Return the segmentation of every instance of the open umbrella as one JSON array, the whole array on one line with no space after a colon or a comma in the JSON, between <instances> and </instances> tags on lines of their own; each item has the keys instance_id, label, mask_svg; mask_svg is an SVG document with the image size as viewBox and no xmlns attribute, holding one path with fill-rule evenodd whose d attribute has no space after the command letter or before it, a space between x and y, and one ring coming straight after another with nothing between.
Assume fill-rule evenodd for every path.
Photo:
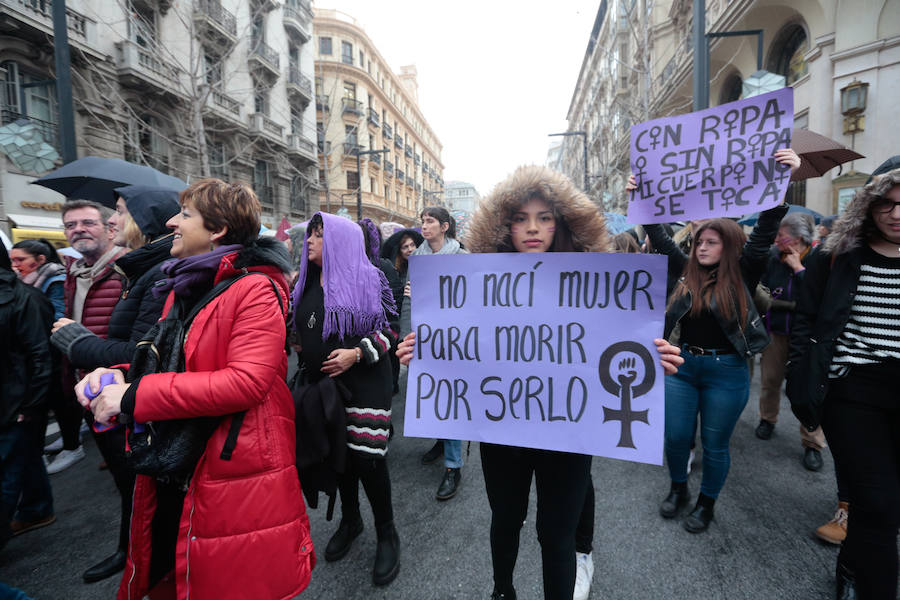
<instances>
[{"instance_id":1,"label":"open umbrella","mask_svg":"<svg viewBox=\"0 0 900 600\"><path fill-rule=\"evenodd\" d=\"M791 147L801 158L801 167L790 177L793 182L821 176L834 167L853 160L864 158L864 156L823 135L804 129L795 129L793 133Z\"/></svg>"},{"instance_id":2,"label":"open umbrella","mask_svg":"<svg viewBox=\"0 0 900 600\"><path fill-rule=\"evenodd\" d=\"M151 167L131 163L120 159L89 156L73 161L32 182L63 194L68 199L83 199L95 201L109 207L114 207L116 200L115 188L127 185L147 185L156 187L169 188L179 191L184 190L187 186L182 180L165 174Z\"/></svg>"},{"instance_id":3,"label":"open umbrella","mask_svg":"<svg viewBox=\"0 0 900 600\"><path fill-rule=\"evenodd\" d=\"M819 213L803 206L797 205L790 205L789 207L788 214L795 213L804 213L812 216L816 224L818 224L824 216ZM738 224L748 226L754 226L759 218L759 212L747 216L737 222Z\"/></svg>"}]
</instances>

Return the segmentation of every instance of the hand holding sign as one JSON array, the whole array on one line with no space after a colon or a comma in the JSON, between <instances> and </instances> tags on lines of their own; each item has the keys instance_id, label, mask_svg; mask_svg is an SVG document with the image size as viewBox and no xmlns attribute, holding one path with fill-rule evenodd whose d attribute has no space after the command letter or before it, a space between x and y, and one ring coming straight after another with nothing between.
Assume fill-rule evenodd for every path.
<instances>
[{"instance_id":1,"label":"hand holding sign","mask_svg":"<svg viewBox=\"0 0 900 600\"><path fill-rule=\"evenodd\" d=\"M791 161L779 160L777 152L790 148L793 120L793 88L784 89L694 113L650 121L633 126L631 133L631 161L636 180L636 193L632 194L628 212L628 222L646 224L725 216L737 216L773 207L781 203L789 182Z\"/></svg>"}]
</instances>

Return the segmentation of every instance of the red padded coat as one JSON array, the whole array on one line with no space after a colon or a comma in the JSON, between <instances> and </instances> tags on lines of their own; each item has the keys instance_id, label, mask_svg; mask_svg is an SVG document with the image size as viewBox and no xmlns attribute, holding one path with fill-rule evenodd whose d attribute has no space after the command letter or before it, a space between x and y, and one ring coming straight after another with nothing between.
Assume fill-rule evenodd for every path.
<instances>
[{"instance_id":1,"label":"red padded coat","mask_svg":"<svg viewBox=\"0 0 900 600\"><path fill-rule=\"evenodd\" d=\"M184 345L186 372L148 375L141 378L135 399L134 418L139 422L207 415L226 415L247 410L232 457L228 462L219 457L232 419L225 417L212 436L192 478L183 505L175 552L175 581L178 599L254 598L259 600L292 598L307 587L315 561L308 520L295 465L294 403L286 383L285 320L269 280L260 276L243 277L199 312L187 333ZM134 493L131 534L126 567L117 598L140 600L147 591L151 551L151 524L156 505L154 477L138 476ZM286 282L277 266L260 266L247 269L266 273L277 283L285 311L290 300ZM223 257L215 283L239 273L233 265L237 252ZM163 319L174 301L170 294L163 311Z\"/></svg>"}]
</instances>

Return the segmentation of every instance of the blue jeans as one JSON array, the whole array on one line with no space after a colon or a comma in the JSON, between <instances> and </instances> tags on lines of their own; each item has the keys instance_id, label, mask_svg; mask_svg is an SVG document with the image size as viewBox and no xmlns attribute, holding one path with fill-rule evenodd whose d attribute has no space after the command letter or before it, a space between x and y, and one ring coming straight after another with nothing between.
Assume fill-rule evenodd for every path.
<instances>
[{"instance_id":1,"label":"blue jeans","mask_svg":"<svg viewBox=\"0 0 900 600\"><path fill-rule=\"evenodd\" d=\"M698 357L686 352L682 354L685 361L676 374L665 378L665 452L672 481L678 483L687 481L687 465L699 413L702 445L703 449L701 493L715 499L723 487L730 465L729 441L734 428L749 398L749 371L746 359L737 354Z\"/></svg>"},{"instance_id":2,"label":"blue jeans","mask_svg":"<svg viewBox=\"0 0 900 600\"><path fill-rule=\"evenodd\" d=\"M50 484L42 458L44 439L44 421L39 419L18 423L14 423L0 429L0 510L3 520L0 526L8 526L9 520L34 521L48 517L54 513ZM16 514L17 506L22 509Z\"/></svg>"},{"instance_id":3,"label":"blue jeans","mask_svg":"<svg viewBox=\"0 0 900 600\"><path fill-rule=\"evenodd\" d=\"M459 440L442 440L444 447L444 463L446 468L461 468L463 465L462 450L462 442Z\"/></svg>"}]
</instances>

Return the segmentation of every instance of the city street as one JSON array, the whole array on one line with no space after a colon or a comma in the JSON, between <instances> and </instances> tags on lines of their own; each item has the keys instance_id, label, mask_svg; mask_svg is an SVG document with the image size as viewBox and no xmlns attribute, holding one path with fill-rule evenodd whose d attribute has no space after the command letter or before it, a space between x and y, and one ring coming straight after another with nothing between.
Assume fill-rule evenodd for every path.
<instances>
[{"instance_id":1,"label":"city street","mask_svg":"<svg viewBox=\"0 0 900 600\"><path fill-rule=\"evenodd\" d=\"M664 521L656 511L669 487L665 468L605 459L594 459L593 476L597 499L592 599L657 599L830 598L833 593L833 568L838 548L820 543L811 532L832 517L836 502L831 453L824 452L825 466L819 474L803 469L798 428L785 399L774 437L767 442L756 439L758 368L750 399L732 439L732 470L716 508L716 519L706 534L687 534L678 520ZM374 529L366 501L362 501L366 528L344 560L327 564L322 557L326 543L337 526L338 515L332 523L325 522L325 501L309 514L319 561L303 598L327 600L394 598L399 599L488 599L492 586L488 534L490 513L484 489L477 443L472 445L458 496L444 503L433 500L441 475L440 465L420 466L418 457L432 445L430 440L403 437L402 401L395 399L395 437L389 456L397 526L402 542L402 565L398 578L385 589L371 585L371 570L375 549ZM40 600L114 598L118 577L92 585L82 583L81 572L113 551L118 523L117 499L110 475L97 469L100 459L92 441L87 442L88 458L52 478L58 523L12 540L0 554L0 578ZM542 599L539 549L534 528L534 498L524 527L516 575L517 593L522 600ZM699 487L699 459L689 481L694 498Z\"/></svg>"}]
</instances>

